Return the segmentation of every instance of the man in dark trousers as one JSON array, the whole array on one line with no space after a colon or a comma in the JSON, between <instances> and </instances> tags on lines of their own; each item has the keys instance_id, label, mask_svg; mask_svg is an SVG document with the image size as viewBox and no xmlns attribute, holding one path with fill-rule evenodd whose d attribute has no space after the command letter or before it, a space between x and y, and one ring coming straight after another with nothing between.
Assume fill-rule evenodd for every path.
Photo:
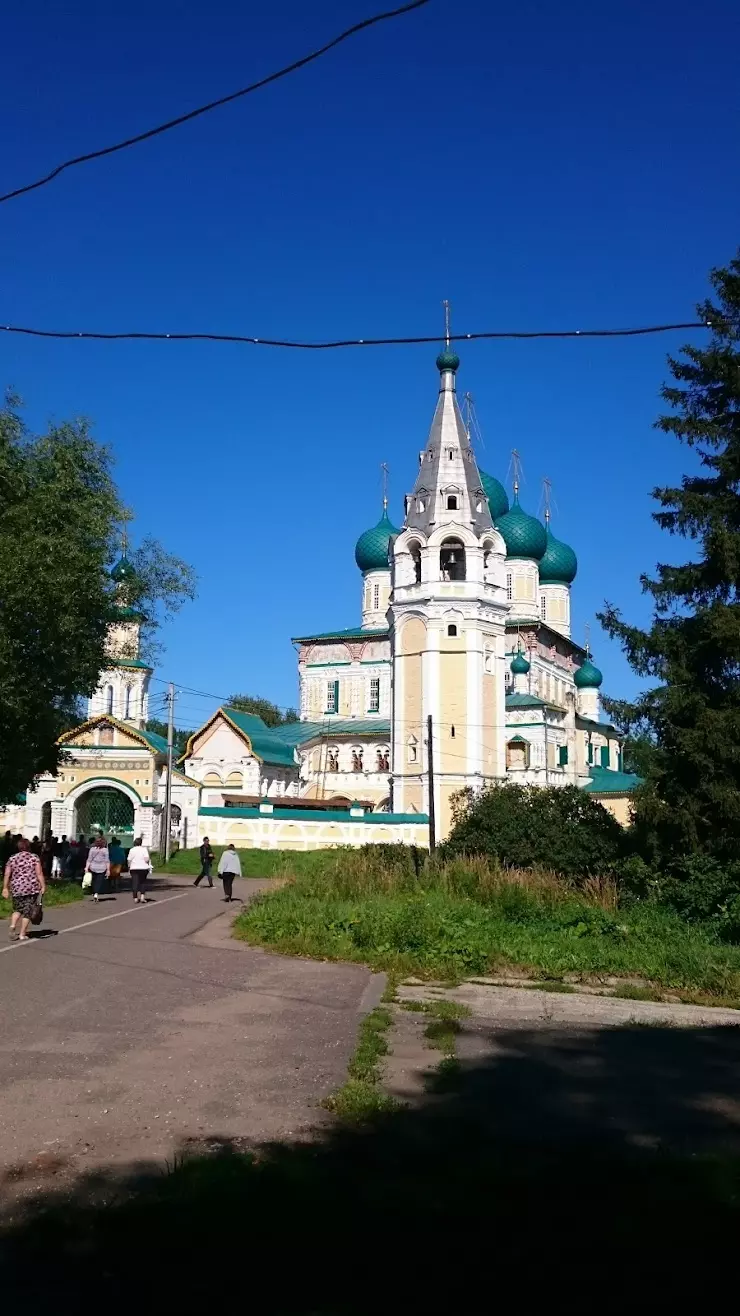
<instances>
[{"instance_id":1,"label":"man in dark trousers","mask_svg":"<svg viewBox=\"0 0 740 1316\"><path fill-rule=\"evenodd\" d=\"M209 887L213 888L213 881L211 875L211 867L214 860L214 853L210 846L209 839L205 837L199 851L201 866L201 870L193 885L197 887L203 878L207 878Z\"/></svg>"}]
</instances>

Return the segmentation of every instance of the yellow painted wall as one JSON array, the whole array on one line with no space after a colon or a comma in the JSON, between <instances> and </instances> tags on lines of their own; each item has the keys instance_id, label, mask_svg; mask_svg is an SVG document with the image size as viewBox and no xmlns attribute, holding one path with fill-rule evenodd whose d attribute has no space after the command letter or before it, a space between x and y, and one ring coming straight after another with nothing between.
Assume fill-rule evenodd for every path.
<instances>
[{"instance_id":1,"label":"yellow painted wall","mask_svg":"<svg viewBox=\"0 0 740 1316\"><path fill-rule=\"evenodd\" d=\"M398 662L403 668L402 678L401 739L403 743L401 773L405 775L420 775L423 770L424 744L424 730L422 722L422 654L426 646L426 624L421 618L410 618L401 626L398 638ZM410 735L415 735L418 742L418 756L416 765L408 763L407 742Z\"/></svg>"},{"instance_id":2,"label":"yellow painted wall","mask_svg":"<svg viewBox=\"0 0 740 1316\"><path fill-rule=\"evenodd\" d=\"M450 637L443 633L441 640L439 687L440 691L440 713L436 730L436 746L435 765L440 772L464 773L467 769L468 743L467 710L467 652L465 635Z\"/></svg>"},{"instance_id":3,"label":"yellow painted wall","mask_svg":"<svg viewBox=\"0 0 740 1316\"><path fill-rule=\"evenodd\" d=\"M591 796L596 799L625 827L631 824L632 811L629 795L619 796L611 796Z\"/></svg>"},{"instance_id":4,"label":"yellow painted wall","mask_svg":"<svg viewBox=\"0 0 740 1316\"><path fill-rule=\"evenodd\" d=\"M115 787L116 780L123 781L139 794L142 800L151 800L154 780L153 767L153 759L141 763L141 768L121 769L107 768L105 764L99 766L82 768L72 763L65 764L58 777L58 798L64 798L72 791L76 790L87 781L103 778L110 779L99 784Z\"/></svg>"},{"instance_id":5,"label":"yellow painted wall","mask_svg":"<svg viewBox=\"0 0 740 1316\"><path fill-rule=\"evenodd\" d=\"M482 705L482 714L483 726L479 731L484 749L484 771L492 776L495 770L498 733L496 722L496 677L494 673L484 673L483 678ZM473 728L470 734L476 734Z\"/></svg>"}]
</instances>

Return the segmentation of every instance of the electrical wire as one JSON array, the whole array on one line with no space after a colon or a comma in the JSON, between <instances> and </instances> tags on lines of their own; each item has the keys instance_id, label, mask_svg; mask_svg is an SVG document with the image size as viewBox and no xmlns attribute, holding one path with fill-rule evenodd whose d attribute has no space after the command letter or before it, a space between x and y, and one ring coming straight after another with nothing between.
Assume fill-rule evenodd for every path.
<instances>
[{"instance_id":1,"label":"electrical wire","mask_svg":"<svg viewBox=\"0 0 740 1316\"><path fill-rule=\"evenodd\" d=\"M244 335L204 332L180 332L53 330L18 325L0 324L0 332L42 338L111 341L205 341L277 348L316 351L360 347L401 346L440 343L440 334L393 337L330 340L313 342L297 340L270 339ZM638 337L682 330L712 328L712 321L691 321L626 328L545 330L518 331L514 330L480 331L450 335L450 341L511 340Z\"/></svg>"},{"instance_id":2,"label":"electrical wire","mask_svg":"<svg viewBox=\"0 0 740 1316\"><path fill-rule=\"evenodd\" d=\"M103 148L68 159L52 170L49 174L0 196L0 204L48 184L68 169L121 151L162 134L260 89L312 63L349 38L379 23L398 17L428 4L430 0L413 0L403 6L367 18L353 25L324 45L305 56L245 87L178 116L155 127Z\"/></svg>"}]
</instances>

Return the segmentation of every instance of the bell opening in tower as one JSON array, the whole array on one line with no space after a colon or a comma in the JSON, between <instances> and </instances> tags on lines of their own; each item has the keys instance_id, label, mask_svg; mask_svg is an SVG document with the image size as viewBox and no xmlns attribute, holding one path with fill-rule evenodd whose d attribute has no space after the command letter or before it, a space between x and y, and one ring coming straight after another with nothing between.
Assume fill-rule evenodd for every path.
<instances>
[{"instance_id":1,"label":"bell opening in tower","mask_svg":"<svg viewBox=\"0 0 740 1316\"><path fill-rule=\"evenodd\" d=\"M443 542L440 551L440 572L442 581L464 581L466 577L465 549L461 541L457 539L448 539Z\"/></svg>"}]
</instances>

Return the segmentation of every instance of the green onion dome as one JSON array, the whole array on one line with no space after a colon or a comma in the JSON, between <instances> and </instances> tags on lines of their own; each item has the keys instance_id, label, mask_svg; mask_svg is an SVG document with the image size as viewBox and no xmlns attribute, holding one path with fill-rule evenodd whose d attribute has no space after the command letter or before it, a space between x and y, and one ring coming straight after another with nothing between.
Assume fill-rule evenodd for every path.
<instances>
[{"instance_id":1,"label":"green onion dome","mask_svg":"<svg viewBox=\"0 0 740 1316\"><path fill-rule=\"evenodd\" d=\"M358 540L355 549L355 559L358 567L364 573L374 570L389 570L389 547L391 538L401 532L393 526L388 517L387 510L384 509L383 514L377 525L365 531Z\"/></svg>"},{"instance_id":2,"label":"green onion dome","mask_svg":"<svg viewBox=\"0 0 740 1316\"><path fill-rule=\"evenodd\" d=\"M495 521L509 511L509 500L503 485L494 477L479 469L482 487L487 498L492 519Z\"/></svg>"},{"instance_id":3,"label":"green onion dome","mask_svg":"<svg viewBox=\"0 0 740 1316\"><path fill-rule=\"evenodd\" d=\"M525 513L520 506L517 492L515 494L511 510L495 520L496 527L504 538L508 558L531 559L539 561L544 555L547 547L547 538L545 528L538 519Z\"/></svg>"},{"instance_id":4,"label":"green onion dome","mask_svg":"<svg viewBox=\"0 0 740 1316\"><path fill-rule=\"evenodd\" d=\"M550 531L549 525L546 532L547 538L547 547L539 565L539 579L541 584L562 584L571 585L577 573L577 556L571 547L555 538Z\"/></svg>"},{"instance_id":5,"label":"green onion dome","mask_svg":"<svg viewBox=\"0 0 740 1316\"><path fill-rule=\"evenodd\" d=\"M578 689L599 688L603 681L603 675L587 655L586 660L575 670L574 677L574 683Z\"/></svg>"},{"instance_id":6,"label":"green onion dome","mask_svg":"<svg viewBox=\"0 0 740 1316\"><path fill-rule=\"evenodd\" d=\"M125 554L124 554L113 567L110 574L113 581L118 584L134 579L136 575L135 569Z\"/></svg>"},{"instance_id":7,"label":"green onion dome","mask_svg":"<svg viewBox=\"0 0 740 1316\"><path fill-rule=\"evenodd\" d=\"M526 675L530 670L530 664L522 651L518 650L511 663L511 672L515 675Z\"/></svg>"},{"instance_id":8,"label":"green onion dome","mask_svg":"<svg viewBox=\"0 0 740 1316\"><path fill-rule=\"evenodd\" d=\"M448 347L437 355L436 363L437 369L441 372L449 370L455 372L459 367L460 362L457 354Z\"/></svg>"}]
</instances>

